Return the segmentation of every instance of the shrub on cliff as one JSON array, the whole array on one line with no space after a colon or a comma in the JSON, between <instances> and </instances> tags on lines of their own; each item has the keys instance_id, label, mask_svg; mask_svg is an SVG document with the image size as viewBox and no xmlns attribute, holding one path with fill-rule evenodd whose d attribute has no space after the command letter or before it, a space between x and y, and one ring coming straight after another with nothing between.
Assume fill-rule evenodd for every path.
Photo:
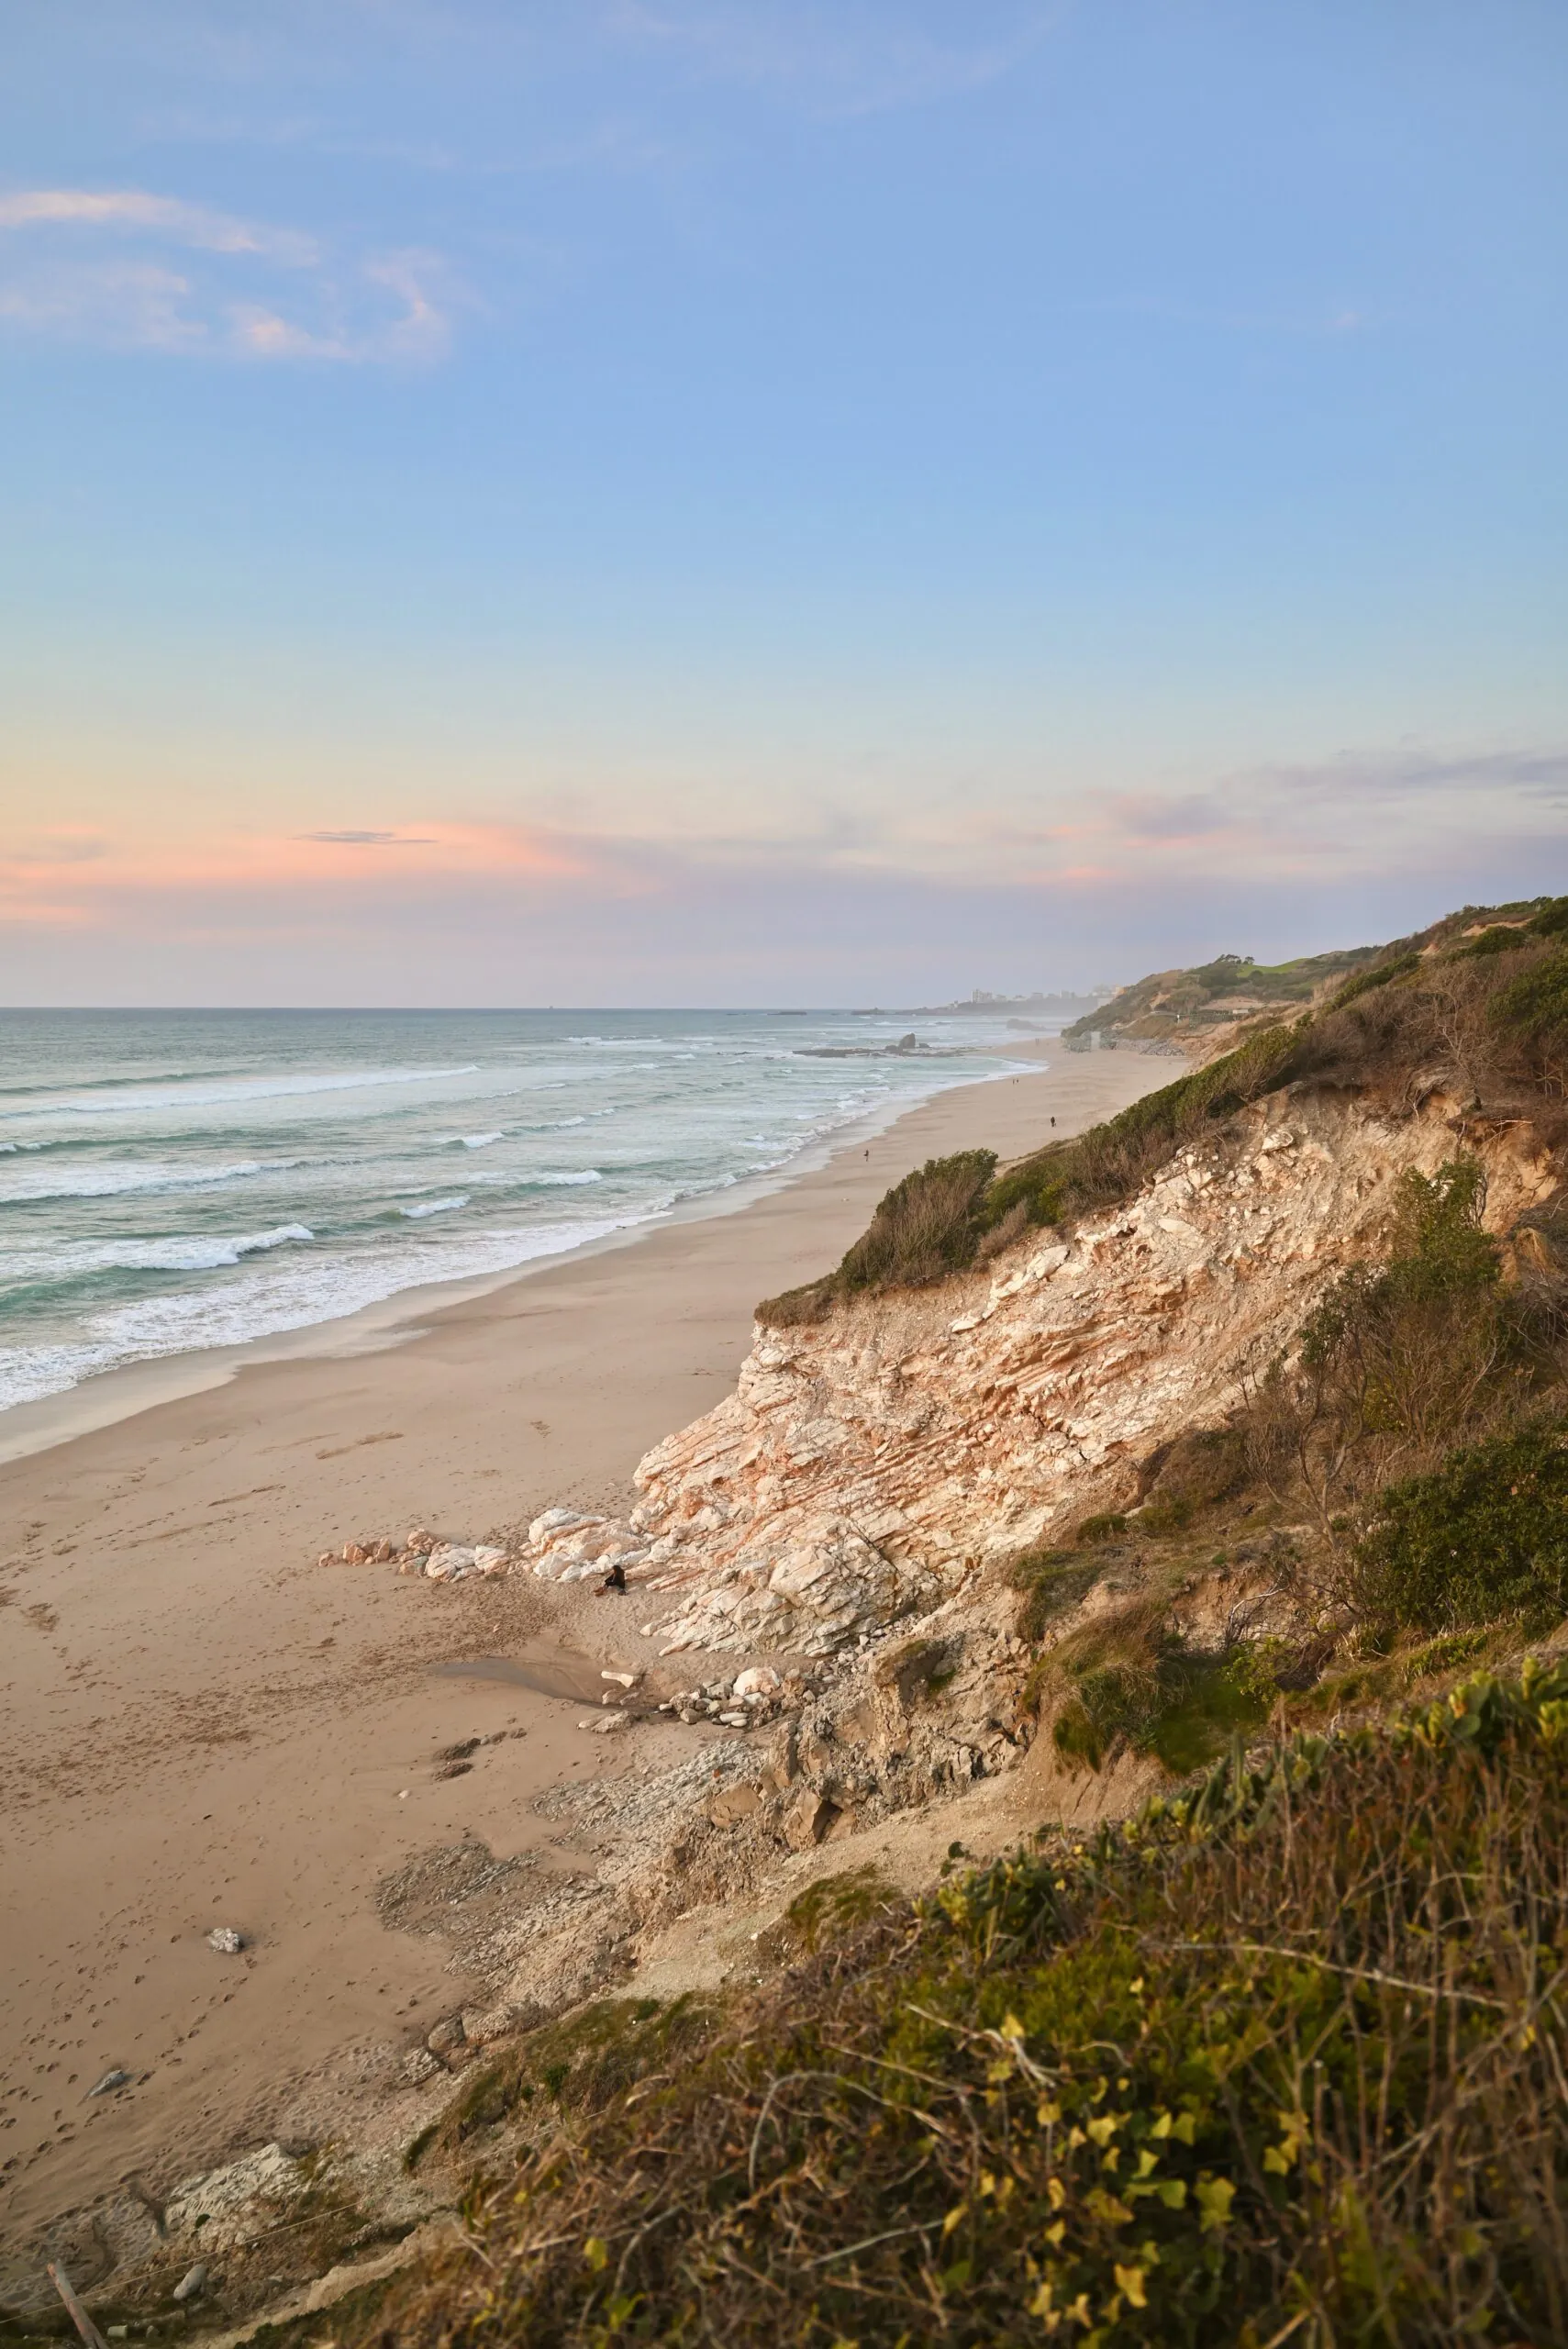
<instances>
[{"instance_id":1,"label":"shrub on cliff","mask_svg":"<svg viewBox=\"0 0 1568 2349\"><path fill-rule=\"evenodd\" d=\"M927 1284L966 1266L973 1257L981 1230L977 1210L998 1163L995 1152L973 1150L930 1161L893 1187L879 1204L868 1230L845 1253L838 1275L844 1292Z\"/></svg>"},{"instance_id":2,"label":"shrub on cliff","mask_svg":"<svg viewBox=\"0 0 1568 2349\"><path fill-rule=\"evenodd\" d=\"M1391 1485L1378 1496L1375 1522L1358 1547L1351 1587L1369 1623L1390 1631L1407 1626L1436 1633L1513 1619L1536 1636L1568 1614L1568 1432L1560 1423L1537 1425L1452 1454L1436 1472Z\"/></svg>"},{"instance_id":3,"label":"shrub on cliff","mask_svg":"<svg viewBox=\"0 0 1568 2349\"><path fill-rule=\"evenodd\" d=\"M1056 1143L1010 1167L990 1186L984 1205L984 1222L996 1226L1020 1203L1033 1224L1056 1225L1128 1197L1180 1147L1282 1081L1298 1038L1296 1026L1275 1026L1265 1030L1235 1051L1138 1100L1118 1115L1077 1139Z\"/></svg>"},{"instance_id":4,"label":"shrub on cliff","mask_svg":"<svg viewBox=\"0 0 1568 2349\"><path fill-rule=\"evenodd\" d=\"M819 1319L835 1299L863 1292L927 1285L964 1268L973 1260L984 1228L980 1209L997 1163L995 1152L973 1150L930 1161L901 1180L882 1199L866 1231L850 1247L837 1271L823 1280L758 1305L758 1319L775 1327Z\"/></svg>"},{"instance_id":5,"label":"shrub on cliff","mask_svg":"<svg viewBox=\"0 0 1568 2349\"><path fill-rule=\"evenodd\" d=\"M1477 1163L1459 1156L1428 1176L1408 1170L1397 1186L1387 1259L1381 1267L1359 1267L1336 1281L1301 1328L1294 1361L1280 1359L1249 1386L1240 1425L1251 1472L1280 1498L1307 1497L1326 1530L1392 1476L1432 1472L1450 1451L1518 1425L1562 1375L1555 1321L1558 1282L1544 1238L1540 1280L1504 1287L1499 1246L1481 1226L1485 1185Z\"/></svg>"},{"instance_id":6,"label":"shrub on cliff","mask_svg":"<svg viewBox=\"0 0 1568 2349\"><path fill-rule=\"evenodd\" d=\"M516 2342L778 2344L1085 2342L1100 2349L1262 2349L1262 2344L1554 2343L1568 2337L1568 2035L1562 1956L1568 1909L1568 1669L1528 1667L1517 1682L1478 1678L1391 1729L1292 1741L1244 1764L1239 1756L1129 1824L1003 1860L869 1926L743 2003L704 2057L562 2130L463 2205L469 2238L399 2284L346 2349L493 2349Z\"/></svg>"}]
</instances>

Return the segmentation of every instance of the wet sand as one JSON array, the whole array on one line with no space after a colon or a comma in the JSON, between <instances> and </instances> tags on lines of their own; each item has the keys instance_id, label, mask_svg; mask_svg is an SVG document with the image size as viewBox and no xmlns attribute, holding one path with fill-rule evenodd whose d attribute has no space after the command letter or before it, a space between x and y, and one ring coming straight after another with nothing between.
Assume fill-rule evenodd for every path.
<instances>
[{"instance_id":1,"label":"wet sand","mask_svg":"<svg viewBox=\"0 0 1568 2349\"><path fill-rule=\"evenodd\" d=\"M381 1567L318 1566L326 1547L423 1524L460 1540L505 1531L550 1504L623 1504L640 1453L727 1394L750 1342L752 1303L833 1264L890 1183L929 1156L985 1143L1007 1156L1095 1122L1175 1073L1158 1059L1062 1055L1040 1074L951 1091L737 1213L666 1225L634 1244L563 1260L430 1310L403 1299L414 1333L370 1353L345 1329L340 1350L251 1363L207 1391L183 1395L0 1467L0 1913L7 1920L0 2008L0 2242L137 2175L156 2187L278 2134L322 2132L370 2072L477 1993L438 1937L386 1929L375 1909L377 1884L419 1854L477 1837L501 1858L536 1850L541 1868L571 1871L575 1854L530 1807L550 1784L628 1764L579 1728L583 1702L506 1678L437 1669L491 1657L595 1677L600 1664L645 1663L633 1600L601 1604L522 1578L439 1588ZM682 1753L703 1732L670 1726L639 1732L638 1767ZM487 1738L462 1776L438 1776L442 1747ZM224 1958L205 1939L217 1924L238 1926L250 1946ZM135 2085L94 2100L85 2091L117 2067Z\"/></svg>"}]
</instances>

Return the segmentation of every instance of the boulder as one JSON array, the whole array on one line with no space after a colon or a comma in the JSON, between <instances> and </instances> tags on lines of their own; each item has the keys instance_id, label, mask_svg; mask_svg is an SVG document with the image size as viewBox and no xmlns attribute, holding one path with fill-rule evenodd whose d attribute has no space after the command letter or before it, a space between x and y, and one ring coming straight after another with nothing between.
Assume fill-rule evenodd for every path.
<instances>
[{"instance_id":1,"label":"boulder","mask_svg":"<svg viewBox=\"0 0 1568 2349\"><path fill-rule=\"evenodd\" d=\"M822 1842L838 1815L836 1806L809 1787L804 1787L786 1808L782 1821L782 1833L792 1850L804 1851Z\"/></svg>"},{"instance_id":2,"label":"boulder","mask_svg":"<svg viewBox=\"0 0 1568 2349\"><path fill-rule=\"evenodd\" d=\"M425 1561L424 1573L426 1578L439 1583L458 1581L477 1572L489 1570L480 1568L477 1550L473 1546L443 1542L437 1545Z\"/></svg>"}]
</instances>

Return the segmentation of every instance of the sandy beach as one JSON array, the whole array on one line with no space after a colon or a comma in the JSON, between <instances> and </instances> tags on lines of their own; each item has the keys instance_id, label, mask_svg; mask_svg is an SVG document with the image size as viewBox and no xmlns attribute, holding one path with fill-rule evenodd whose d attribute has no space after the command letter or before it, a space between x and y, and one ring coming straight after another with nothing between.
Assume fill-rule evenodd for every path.
<instances>
[{"instance_id":1,"label":"sandy beach","mask_svg":"<svg viewBox=\"0 0 1568 2349\"><path fill-rule=\"evenodd\" d=\"M0 1993L0 2227L9 2242L117 2182L142 2177L150 2189L266 2138L329 2129L335 2097L465 1998L462 1965L438 1932L387 1929L376 1887L421 1854L471 1841L570 1875L573 1848L530 1807L550 1783L616 1765L613 1744L579 1730L601 1665L648 1661L631 1602L602 1604L520 1577L442 1589L381 1567L317 1564L329 1545L423 1525L470 1541L518 1526L546 1506L623 1503L641 1453L725 1395L750 1344L752 1303L834 1264L889 1184L926 1157L984 1143L1006 1157L1093 1123L1175 1073L1157 1059L1063 1053L1040 1074L949 1092L739 1212L665 1225L629 1245L569 1258L431 1310L400 1300L414 1325L400 1341L253 1362L209 1390L178 1397L0 1467L4 1848L0 1874L7 1955ZM443 1667L488 1658L559 1661L571 1698ZM462 1775L441 1776L443 1747L485 1739ZM205 1937L224 1923L247 1936L242 1955L220 1956ZM647 1733L674 1754L703 1735L673 1725ZM111 2069L131 2076L120 2092L87 2096Z\"/></svg>"}]
</instances>

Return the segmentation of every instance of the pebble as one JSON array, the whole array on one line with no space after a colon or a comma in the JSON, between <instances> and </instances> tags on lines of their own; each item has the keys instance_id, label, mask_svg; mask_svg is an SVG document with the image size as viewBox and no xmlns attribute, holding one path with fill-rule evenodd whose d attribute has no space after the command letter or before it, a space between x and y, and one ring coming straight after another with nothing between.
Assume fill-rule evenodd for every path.
<instances>
[{"instance_id":1,"label":"pebble","mask_svg":"<svg viewBox=\"0 0 1568 2349\"><path fill-rule=\"evenodd\" d=\"M196 2263L173 2288L172 2297L175 2301L183 2303L198 2298L206 2285L208 2273L206 2264Z\"/></svg>"},{"instance_id":2,"label":"pebble","mask_svg":"<svg viewBox=\"0 0 1568 2349\"><path fill-rule=\"evenodd\" d=\"M128 2084L131 2076L129 2073L122 2068L114 2068L106 2073L87 2093L89 2098L95 2098L118 2089Z\"/></svg>"},{"instance_id":3,"label":"pebble","mask_svg":"<svg viewBox=\"0 0 1568 2349\"><path fill-rule=\"evenodd\" d=\"M214 1927L206 1937L208 1945L216 1952L226 1954L239 1954L246 1945L244 1938L239 1932L229 1926Z\"/></svg>"}]
</instances>

